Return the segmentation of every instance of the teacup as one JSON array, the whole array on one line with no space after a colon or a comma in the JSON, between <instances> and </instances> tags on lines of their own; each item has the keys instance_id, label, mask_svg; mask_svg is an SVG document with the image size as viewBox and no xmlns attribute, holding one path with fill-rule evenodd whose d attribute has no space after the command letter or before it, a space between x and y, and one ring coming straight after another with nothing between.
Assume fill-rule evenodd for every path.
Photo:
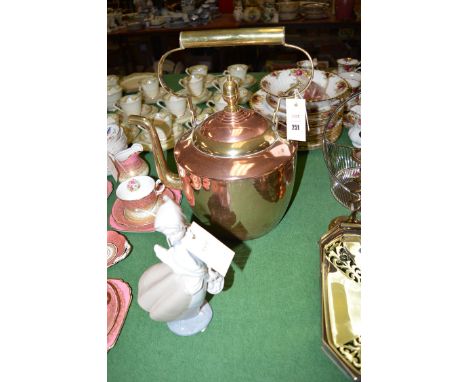
<instances>
[{"instance_id":1,"label":"teacup","mask_svg":"<svg viewBox=\"0 0 468 382\"><path fill-rule=\"evenodd\" d=\"M337 60L338 68L338 74L340 74L346 72L356 72L359 67L360 67L360 63L357 59L353 59L353 58L348 57L346 58L341 58Z\"/></svg>"},{"instance_id":2,"label":"teacup","mask_svg":"<svg viewBox=\"0 0 468 382\"><path fill-rule=\"evenodd\" d=\"M226 71L224 71L224 74L229 74L234 77L236 77L243 81L245 80L247 74L248 66L244 64L235 64L228 66L228 67Z\"/></svg>"},{"instance_id":3,"label":"teacup","mask_svg":"<svg viewBox=\"0 0 468 382\"><path fill-rule=\"evenodd\" d=\"M140 90L143 94L145 98L152 99L156 98L158 96L159 92L159 81L157 77L155 76L149 76L151 77L147 77L141 81L140 82Z\"/></svg>"},{"instance_id":4,"label":"teacup","mask_svg":"<svg viewBox=\"0 0 468 382\"><path fill-rule=\"evenodd\" d=\"M151 224L154 220L154 213L158 206L159 197L164 191L165 187L159 179L156 181L152 178L148 176L135 176L121 183L116 190L116 197L122 201L124 216L129 220L142 224Z\"/></svg>"},{"instance_id":5,"label":"teacup","mask_svg":"<svg viewBox=\"0 0 468 382\"><path fill-rule=\"evenodd\" d=\"M205 75L199 74L192 74L187 77L180 80L179 79L179 84L183 87L187 89L189 93L196 97L198 97L202 95L205 88L204 84L205 80Z\"/></svg>"},{"instance_id":6,"label":"teacup","mask_svg":"<svg viewBox=\"0 0 468 382\"><path fill-rule=\"evenodd\" d=\"M185 70L188 75L194 74L207 75L208 71L208 67L209 66L200 64L201 65L197 65L191 66Z\"/></svg>"},{"instance_id":7,"label":"teacup","mask_svg":"<svg viewBox=\"0 0 468 382\"><path fill-rule=\"evenodd\" d=\"M227 103L224 99L221 93L216 93L211 100L207 101L206 105L213 108L217 111L220 111L224 109L227 105Z\"/></svg>"},{"instance_id":8,"label":"teacup","mask_svg":"<svg viewBox=\"0 0 468 382\"><path fill-rule=\"evenodd\" d=\"M157 102L158 106L166 110L177 117L180 117L184 115L187 107L187 102L186 98L178 96L168 93L163 97L163 99Z\"/></svg>"},{"instance_id":9,"label":"teacup","mask_svg":"<svg viewBox=\"0 0 468 382\"><path fill-rule=\"evenodd\" d=\"M108 84L107 89L107 110L110 111L115 111L115 104L122 96L122 89L119 85L115 84L111 85Z\"/></svg>"},{"instance_id":10,"label":"teacup","mask_svg":"<svg viewBox=\"0 0 468 382\"><path fill-rule=\"evenodd\" d=\"M119 78L117 75L108 75L107 78L107 85L109 86L113 86L118 84Z\"/></svg>"},{"instance_id":11,"label":"teacup","mask_svg":"<svg viewBox=\"0 0 468 382\"><path fill-rule=\"evenodd\" d=\"M142 103L141 93L129 95L120 98L118 102L114 104L114 107L120 111L126 116L133 115L141 115Z\"/></svg>"}]
</instances>

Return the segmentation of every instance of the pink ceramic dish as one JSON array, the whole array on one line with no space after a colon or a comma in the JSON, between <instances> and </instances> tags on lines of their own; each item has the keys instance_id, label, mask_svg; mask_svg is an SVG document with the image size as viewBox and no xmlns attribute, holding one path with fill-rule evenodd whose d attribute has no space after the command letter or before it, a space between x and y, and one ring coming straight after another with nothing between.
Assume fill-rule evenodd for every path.
<instances>
[{"instance_id":1,"label":"pink ceramic dish","mask_svg":"<svg viewBox=\"0 0 468 382\"><path fill-rule=\"evenodd\" d=\"M112 208L112 212L110 217L109 222L112 227L118 231L125 232L154 232L154 221L150 223L144 224L139 224L134 222L127 219L124 213L124 205L120 199L116 199L116 200ZM181 191L167 188L163 191L163 195L167 195L176 202L180 204L182 196Z\"/></svg>"},{"instance_id":2,"label":"pink ceramic dish","mask_svg":"<svg viewBox=\"0 0 468 382\"><path fill-rule=\"evenodd\" d=\"M127 257L131 249L130 245L124 236L114 231L107 231L107 268L117 263Z\"/></svg>"},{"instance_id":3,"label":"pink ceramic dish","mask_svg":"<svg viewBox=\"0 0 468 382\"><path fill-rule=\"evenodd\" d=\"M132 299L131 289L129 285L122 280L116 279L108 279L107 282L107 349L108 351L114 346L121 331Z\"/></svg>"},{"instance_id":4,"label":"pink ceramic dish","mask_svg":"<svg viewBox=\"0 0 468 382\"><path fill-rule=\"evenodd\" d=\"M108 180L107 181L107 199L111 193L113 189L112 183Z\"/></svg>"}]
</instances>

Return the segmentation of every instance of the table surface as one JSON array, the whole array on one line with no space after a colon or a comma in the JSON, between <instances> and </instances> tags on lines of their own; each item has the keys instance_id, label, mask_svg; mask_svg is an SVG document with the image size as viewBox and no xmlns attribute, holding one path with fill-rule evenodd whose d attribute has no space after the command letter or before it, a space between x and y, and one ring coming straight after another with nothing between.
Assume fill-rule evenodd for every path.
<instances>
[{"instance_id":1,"label":"table surface","mask_svg":"<svg viewBox=\"0 0 468 382\"><path fill-rule=\"evenodd\" d=\"M124 233L132 247L131 255L108 270L108 278L121 278L131 286L133 298L124 326L115 346L108 353L108 380L129 382L158 381L170 382L253 381L307 381L336 382L348 380L321 349L321 305L319 239L324 234L331 219L349 212L335 201L330 192L328 175L321 149L307 152L298 152L296 182L290 207L279 225L263 237L238 244L226 243L237 253L227 275L223 292L214 296L206 294L213 311L213 318L206 331L191 337L179 337L170 332L165 323L152 321L147 313L139 307L136 298L139 277L146 269L159 261L155 256L153 246L157 244L167 247L165 237L160 233ZM144 157L150 166L150 175L156 177L152 154L145 152ZM182 208L190 222L192 214L187 201L183 197ZM115 200L115 182L113 181L114 190L108 199L107 218ZM176 169L171 149L166 153L170 168ZM174 86L180 76L167 76L167 83Z\"/></svg>"}]
</instances>

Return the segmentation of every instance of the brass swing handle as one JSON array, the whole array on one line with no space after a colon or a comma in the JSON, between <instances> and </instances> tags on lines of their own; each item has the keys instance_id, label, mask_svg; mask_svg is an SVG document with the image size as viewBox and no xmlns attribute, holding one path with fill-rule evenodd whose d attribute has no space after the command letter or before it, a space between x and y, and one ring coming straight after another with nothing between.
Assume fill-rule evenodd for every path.
<instances>
[{"instance_id":1,"label":"brass swing handle","mask_svg":"<svg viewBox=\"0 0 468 382\"><path fill-rule=\"evenodd\" d=\"M163 70L164 62L169 55L177 51L183 50L187 48L197 48L235 46L260 45L280 45L298 50L305 54L308 60L312 63L312 59L308 52L297 46L285 43L285 27L271 27L269 28L248 28L226 29L195 31L186 31L180 32L179 41L180 47L169 51L164 54L159 61L157 74L161 85L169 94L176 95L166 84L163 79ZM314 69L312 64L311 74L307 83L299 92L302 95L312 82ZM195 119L195 115L191 97L187 95L190 110L192 114L192 123ZM289 94L283 98L288 98ZM181 94L176 96L183 97Z\"/></svg>"}]
</instances>

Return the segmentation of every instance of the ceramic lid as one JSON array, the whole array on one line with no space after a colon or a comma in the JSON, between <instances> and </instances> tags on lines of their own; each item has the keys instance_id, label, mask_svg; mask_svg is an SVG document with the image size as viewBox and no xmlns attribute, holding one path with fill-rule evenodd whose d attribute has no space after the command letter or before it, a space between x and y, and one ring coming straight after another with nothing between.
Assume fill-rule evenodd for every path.
<instances>
[{"instance_id":1,"label":"ceramic lid","mask_svg":"<svg viewBox=\"0 0 468 382\"><path fill-rule=\"evenodd\" d=\"M194 130L193 135L193 145L206 154L225 157L236 157L255 153L263 150L271 146L278 138L277 132L273 130L271 122L261 115L253 110L241 108L237 104L239 97L239 91L236 83L233 79L229 75L223 87L223 97L227 104L224 110L216 113L207 118L201 125Z\"/></svg>"}]
</instances>

